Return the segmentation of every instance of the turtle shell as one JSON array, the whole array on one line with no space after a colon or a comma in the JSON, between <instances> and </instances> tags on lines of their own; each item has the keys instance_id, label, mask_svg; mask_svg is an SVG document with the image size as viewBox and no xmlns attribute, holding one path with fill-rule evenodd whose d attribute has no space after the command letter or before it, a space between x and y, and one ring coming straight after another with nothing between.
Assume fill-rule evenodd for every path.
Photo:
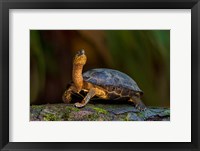
<instances>
[{"instance_id":1,"label":"turtle shell","mask_svg":"<svg viewBox=\"0 0 200 151\"><path fill-rule=\"evenodd\" d=\"M130 77L124 73L121 72L117 70L103 68L99 68L97 69L92 69L83 73L83 77L84 81L91 83L95 85L102 86L100 87L106 88L110 86L119 87L117 88L123 89L134 90L132 91L143 93L141 89L140 89L135 81Z\"/></svg>"}]
</instances>

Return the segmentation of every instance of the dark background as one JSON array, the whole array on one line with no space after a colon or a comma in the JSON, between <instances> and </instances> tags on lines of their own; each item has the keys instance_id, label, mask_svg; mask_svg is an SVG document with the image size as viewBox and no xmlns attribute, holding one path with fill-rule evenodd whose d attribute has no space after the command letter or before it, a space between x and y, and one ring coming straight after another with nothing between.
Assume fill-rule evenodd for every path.
<instances>
[{"instance_id":1,"label":"dark background","mask_svg":"<svg viewBox=\"0 0 200 151\"><path fill-rule=\"evenodd\" d=\"M31 66L30 77L30 100L31 104L59 103L62 102L62 96L67 84L72 80L72 60L77 51L81 49L85 49L88 60L84 67L84 71L94 68L112 68L123 72L127 74L135 80L139 86L144 91L143 102L148 106L162 106L169 107L170 103L170 30L30 30L30 62Z\"/></svg>"}]
</instances>

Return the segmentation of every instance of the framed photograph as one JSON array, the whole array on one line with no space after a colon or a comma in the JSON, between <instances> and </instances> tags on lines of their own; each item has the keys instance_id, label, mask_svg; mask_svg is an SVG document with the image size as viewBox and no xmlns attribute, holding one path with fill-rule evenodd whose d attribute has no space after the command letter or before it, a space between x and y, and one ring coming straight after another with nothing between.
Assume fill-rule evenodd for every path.
<instances>
[{"instance_id":1,"label":"framed photograph","mask_svg":"<svg viewBox=\"0 0 200 151\"><path fill-rule=\"evenodd\" d=\"M161 1L112 0L104 1L77 1L31 0L27 1L19 0L2 0L0 4L1 14L1 26L0 55L1 64L0 69L1 77L1 113L1 150L108 150L112 149L121 150L150 150L154 149L167 150L200 150L199 141L199 99L198 94L199 82L199 39L200 33L199 26L200 4L199 0Z\"/></svg>"}]
</instances>

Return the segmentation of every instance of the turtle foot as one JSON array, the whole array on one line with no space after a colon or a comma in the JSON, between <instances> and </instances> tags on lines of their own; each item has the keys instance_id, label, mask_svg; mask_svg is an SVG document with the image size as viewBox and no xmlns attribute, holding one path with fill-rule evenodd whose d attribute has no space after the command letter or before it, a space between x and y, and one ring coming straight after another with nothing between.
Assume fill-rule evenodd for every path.
<instances>
[{"instance_id":1,"label":"turtle foot","mask_svg":"<svg viewBox=\"0 0 200 151\"><path fill-rule=\"evenodd\" d=\"M138 103L134 106L140 111L145 111L146 110L146 106L141 102Z\"/></svg>"},{"instance_id":2,"label":"turtle foot","mask_svg":"<svg viewBox=\"0 0 200 151\"><path fill-rule=\"evenodd\" d=\"M84 103L80 103L78 102L74 104L75 107L80 108L84 107L86 105Z\"/></svg>"}]
</instances>

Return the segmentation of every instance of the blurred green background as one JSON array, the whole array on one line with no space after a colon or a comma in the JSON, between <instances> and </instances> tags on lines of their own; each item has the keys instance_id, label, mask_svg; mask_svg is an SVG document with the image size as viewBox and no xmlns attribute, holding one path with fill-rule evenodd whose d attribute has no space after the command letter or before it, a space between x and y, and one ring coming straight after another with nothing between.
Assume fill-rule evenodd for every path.
<instances>
[{"instance_id":1,"label":"blurred green background","mask_svg":"<svg viewBox=\"0 0 200 151\"><path fill-rule=\"evenodd\" d=\"M135 80L139 86L144 91L143 102L148 106L157 106L170 107L170 31L168 30L31 30L30 33L30 100L31 104L59 103L62 102L62 96L67 84L72 80L72 60L76 52L81 49L85 49L88 60L84 67L84 71L94 68L112 68L123 72L127 74Z\"/></svg>"}]
</instances>

